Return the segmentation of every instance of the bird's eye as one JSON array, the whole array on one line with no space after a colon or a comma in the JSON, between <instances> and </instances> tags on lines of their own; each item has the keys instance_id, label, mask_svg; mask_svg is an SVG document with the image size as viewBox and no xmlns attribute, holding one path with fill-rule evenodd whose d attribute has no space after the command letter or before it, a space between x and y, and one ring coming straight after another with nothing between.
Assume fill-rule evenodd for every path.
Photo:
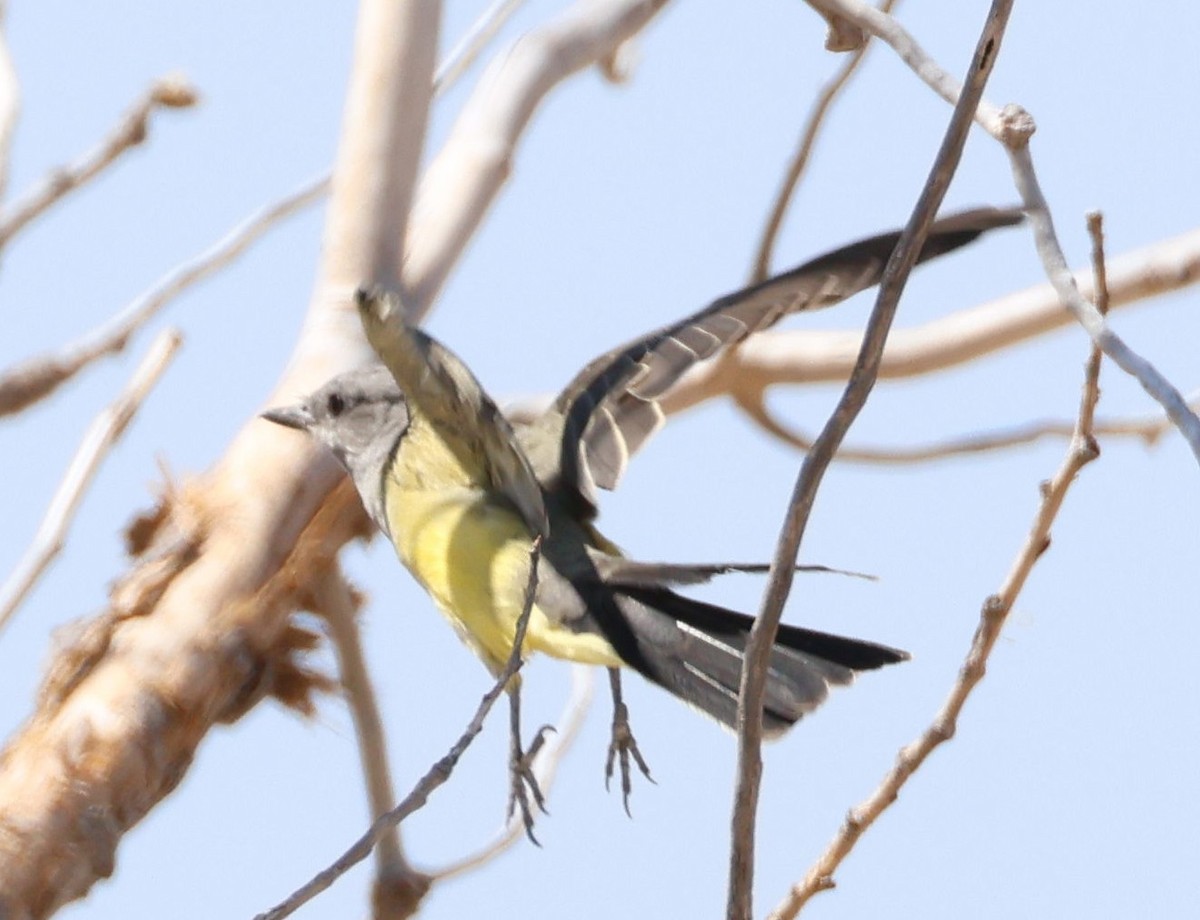
<instances>
[{"instance_id":1,"label":"bird's eye","mask_svg":"<svg viewBox=\"0 0 1200 920\"><path fill-rule=\"evenodd\" d=\"M331 416L336 417L340 415L345 410L345 404L344 400L340 394L334 393L328 397L327 404L327 411Z\"/></svg>"}]
</instances>

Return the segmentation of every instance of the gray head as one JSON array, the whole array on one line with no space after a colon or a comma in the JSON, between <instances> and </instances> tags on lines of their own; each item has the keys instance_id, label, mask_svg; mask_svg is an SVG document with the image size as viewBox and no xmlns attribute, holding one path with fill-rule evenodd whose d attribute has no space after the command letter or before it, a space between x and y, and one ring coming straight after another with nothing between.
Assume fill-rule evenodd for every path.
<instances>
[{"instance_id":1,"label":"gray head","mask_svg":"<svg viewBox=\"0 0 1200 920\"><path fill-rule=\"evenodd\" d=\"M261 414L263 418L284 426L307 432L329 448L350 474L369 513L380 527L387 531L382 494L382 478L384 467L409 424L409 412L403 393L386 367L377 364L342 374L332 379L302 402L292 406L268 410Z\"/></svg>"}]
</instances>

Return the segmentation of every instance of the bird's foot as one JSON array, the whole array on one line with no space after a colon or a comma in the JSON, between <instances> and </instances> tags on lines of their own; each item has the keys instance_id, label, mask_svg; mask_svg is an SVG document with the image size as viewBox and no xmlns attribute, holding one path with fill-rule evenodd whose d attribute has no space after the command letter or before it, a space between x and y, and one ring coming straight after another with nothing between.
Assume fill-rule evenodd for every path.
<instances>
[{"instance_id":1,"label":"bird's foot","mask_svg":"<svg viewBox=\"0 0 1200 920\"><path fill-rule=\"evenodd\" d=\"M614 708L610 743L607 754L605 768L605 785L608 790L614 771L614 766L619 763L624 810L632 818L629 803L630 795L632 791L631 768L631 759L649 782L655 783L647 764L640 751L630 726L627 706L624 703L621 694L619 674L615 669L610 669L610 682L612 687Z\"/></svg>"},{"instance_id":2,"label":"bird's foot","mask_svg":"<svg viewBox=\"0 0 1200 920\"><path fill-rule=\"evenodd\" d=\"M510 820L519 806L522 821L526 834L532 843L541 846L533 832L534 822L533 805L544 814L548 814L543 793L532 768L534 760L545 743L546 735L556 729L550 725L543 725L537 732L528 749L523 751L519 735L514 732L511 737L510 754L510 775L511 781L507 815Z\"/></svg>"}]
</instances>

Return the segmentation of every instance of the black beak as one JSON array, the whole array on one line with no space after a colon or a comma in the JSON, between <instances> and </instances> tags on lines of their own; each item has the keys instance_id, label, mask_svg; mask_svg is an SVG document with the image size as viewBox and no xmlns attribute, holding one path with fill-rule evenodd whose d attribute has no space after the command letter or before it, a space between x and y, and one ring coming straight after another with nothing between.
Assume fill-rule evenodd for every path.
<instances>
[{"instance_id":1,"label":"black beak","mask_svg":"<svg viewBox=\"0 0 1200 920\"><path fill-rule=\"evenodd\" d=\"M307 431L312 424L314 420L308 409L301 405L271 409L261 413L260 417L277 424L298 430Z\"/></svg>"}]
</instances>

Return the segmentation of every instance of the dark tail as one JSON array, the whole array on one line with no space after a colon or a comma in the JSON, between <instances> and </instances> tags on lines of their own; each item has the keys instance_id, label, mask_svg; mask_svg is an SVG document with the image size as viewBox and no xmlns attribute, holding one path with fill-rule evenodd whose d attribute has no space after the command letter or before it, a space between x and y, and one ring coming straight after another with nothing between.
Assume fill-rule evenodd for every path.
<instances>
[{"instance_id":1,"label":"dark tail","mask_svg":"<svg viewBox=\"0 0 1200 920\"><path fill-rule=\"evenodd\" d=\"M665 587L620 587L615 599L630 627L630 647L619 649L624 659L648 679L729 727L735 723L742 658L753 620L748 616L676 594ZM825 700L830 686L850 684L856 673L909 659L908 653L891 647L782 624L772 652L766 686L763 720L766 735L780 735Z\"/></svg>"}]
</instances>

